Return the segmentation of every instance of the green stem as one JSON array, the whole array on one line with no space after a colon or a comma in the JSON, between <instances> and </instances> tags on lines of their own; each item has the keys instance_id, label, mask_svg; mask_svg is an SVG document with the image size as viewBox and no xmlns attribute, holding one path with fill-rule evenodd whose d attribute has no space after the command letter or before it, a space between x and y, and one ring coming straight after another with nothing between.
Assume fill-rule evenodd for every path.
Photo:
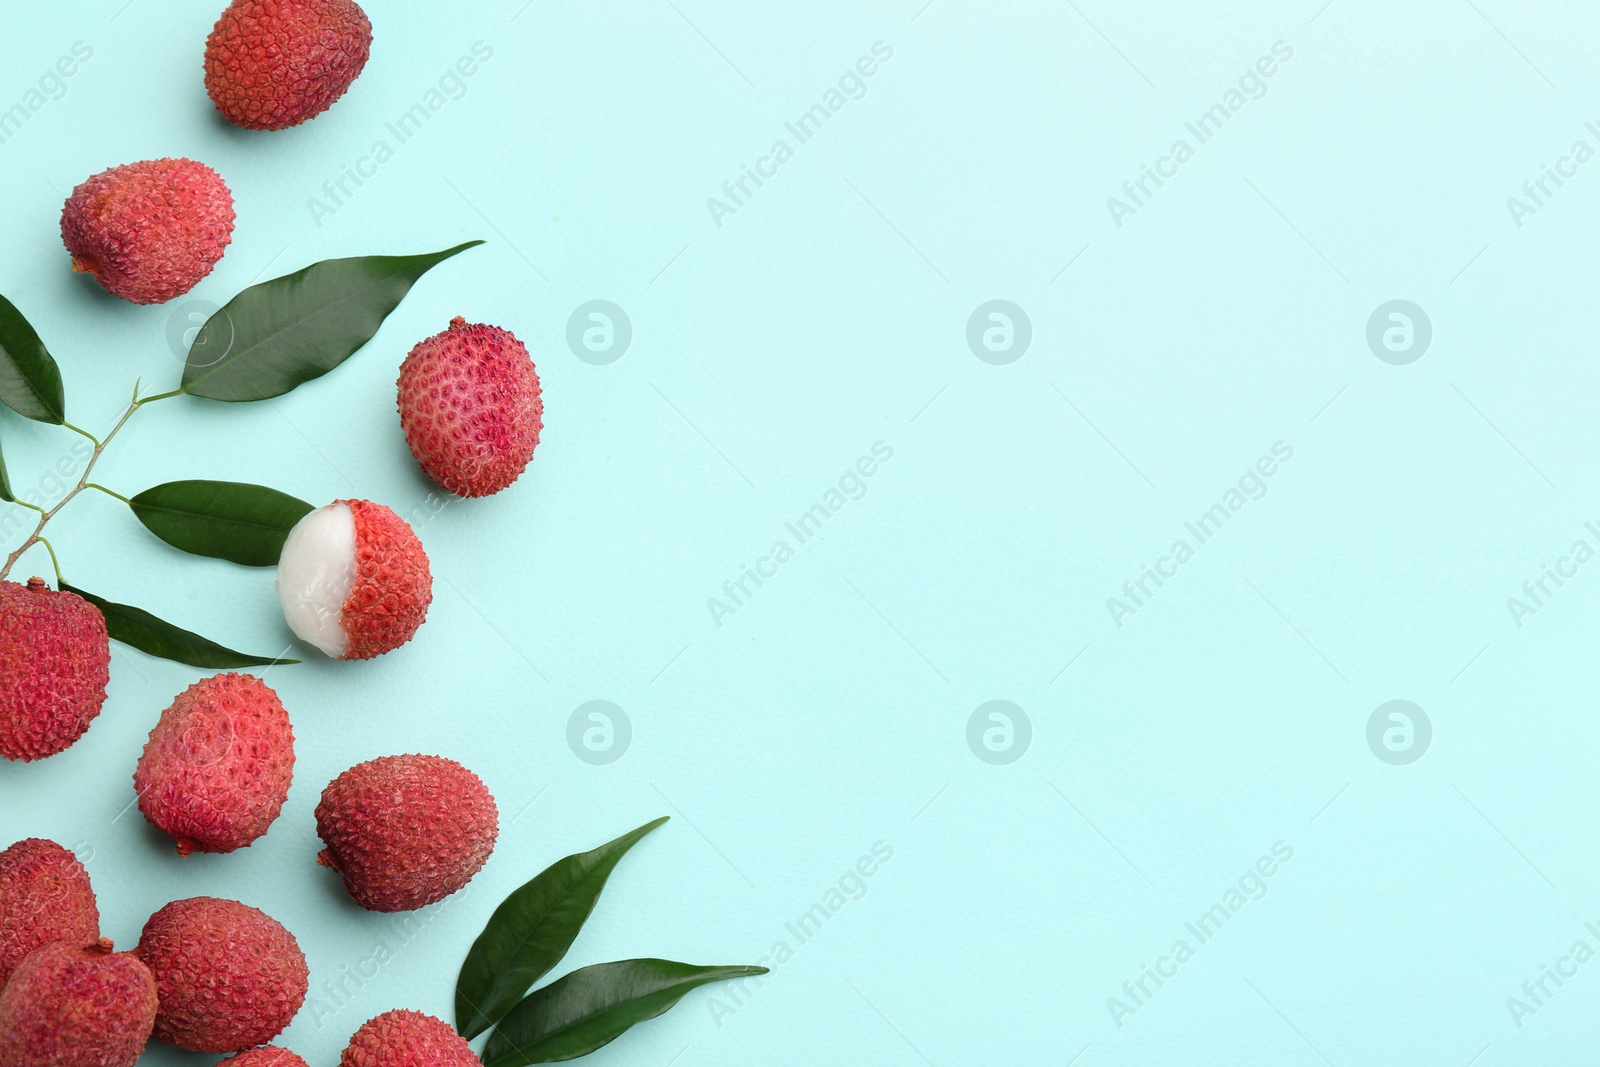
<instances>
[{"instance_id":1,"label":"green stem","mask_svg":"<svg viewBox=\"0 0 1600 1067\"><path fill-rule=\"evenodd\" d=\"M100 443L99 439L87 431L80 428L69 422L62 421L63 427L84 437L90 441L94 446L99 447Z\"/></svg>"},{"instance_id":2,"label":"green stem","mask_svg":"<svg viewBox=\"0 0 1600 1067\"><path fill-rule=\"evenodd\" d=\"M65 585L60 566L56 553L51 544L47 539L41 536L37 539L40 544L44 545L51 558L57 581L57 587L58 589Z\"/></svg>"},{"instance_id":3,"label":"green stem","mask_svg":"<svg viewBox=\"0 0 1600 1067\"><path fill-rule=\"evenodd\" d=\"M18 548L9 554L0 570L0 580L4 580L10 573L17 560L27 551L42 540L43 531L51 520L69 503L90 485L90 477L102 454L142 404L176 394L166 394L142 399L137 398L137 388L134 398L113 427L96 445L76 486L72 489L58 502L47 510L36 509L40 514L40 518L34 530Z\"/></svg>"},{"instance_id":4,"label":"green stem","mask_svg":"<svg viewBox=\"0 0 1600 1067\"><path fill-rule=\"evenodd\" d=\"M149 396L134 401L135 407L142 407L143 405L184 395L185 390L181 388L176 390Z\"/></svg>"},{"instance_id":5,"label":"green stem","mask_svg":"<svg viewBox=\"0 0 1600 1067\"><path fill-rule=\"evenodd\" d=\"M131 506L132 501L128 498L102 485L93 482L89 482L83 487L89 489L93 489L98 491Z\"/></svg>"}]
</instances>

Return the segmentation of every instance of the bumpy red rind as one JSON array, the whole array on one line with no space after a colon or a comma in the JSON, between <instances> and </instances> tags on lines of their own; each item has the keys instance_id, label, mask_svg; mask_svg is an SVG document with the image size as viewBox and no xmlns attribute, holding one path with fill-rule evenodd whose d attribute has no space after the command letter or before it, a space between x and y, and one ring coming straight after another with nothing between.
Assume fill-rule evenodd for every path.
<instances>
[{"instance_id":1,"label":"bumpy red rind","mask_svg":"<svg viewBox=\"0 0 1600 1067\"><path fill-rule=\"evenodd\" d=\"M308 1067L306 1061L294 1052L276 1046L266 1045L245 1051L222 1061L216 1067Z\"/></svg>"},{"instance_id":2,"label":"bumpy red rind","mask_svg":"<svg viewBox=\"0 0 1600 1067\"><path fill-rule=\"evenodd\" d=\"M98 941L100 934L97 902L86 869L74 854L53 841L34 838L19 841L0 853L0 990L5 986L13 969L31 952L51 942L64 941L81 945Z\"/></svg>"},{"instance_id":3,"label":"bumpy red rind","mask_svg":"<svg viewBox=\"0 0 1600 1067\"><path fill-rule=\"evenodd\" d=\"M110 940L82 945L60 941L39 948L21 962L0 994L0 1063L8 1067L134 1067L148 1040L158 1007L156 982L150 972L132 953L116 953Z\"/></svg>"},{"instance_id":4,"label":"bumpy red rind","mask_svg":"<svg viewBox=\"0 0 1600 1067\"><path fill-rule=\"evenodd\" d=\"M404 755L374 759L347 770L326 787L316 811L318 832L327 847L319 856L319 863L339 873L353 899L369 910L384 912L409 911L435 903L464 887L485 864L495 845L499 817L492 794L477 776L457 762L440 756Z\"/></svg>"},{"instance_id":5,"label":"bumpy red rind","mask_svg":"<svg viewBox=\"0 0 1600 1067\"><path fill-rule=\"evenodd\" d=\"M256 676L228 673L200 680L180 694L155 725L133 777L140 810L152 824L175 838L180 855L196 852L227 853L246 846L264 835L281 811L292 781L295 758L290 720L277 694Z\"/></svg>"},{"instance_id":6,"label":"bumpy red rind","mask_svg":"<svg viewBox=\"0 0 1600 1067\"><path fill-rule=\"evenodd\" d=\"M345 93L368 61L373 31L367 16L353 0L235 0L220 16L207 41L204 61L206 90L220 113L232 123L252 130L278 130L300 124L326 110Z\"/></svg>"},{"instance_id":7,"label":"bumpy red rind","mask_svg":"<svg viewBox=\"0 0 1600 1067\"><path fill-rule=\"evenodd\" d=\"M68 748L82 736L104 705L109 679L110 648L106 624L100 610L74 594L49 590L42 578L33 578L25 585L0 581L0 755L7 759L28 761L51 756Z\"/></svg>"},{"instance_id":8,"label":"bumpy red rind","mask_svg":"<svg viewBox=\"0 0 1600 1067\"><path fill-rule=\"evenodd\" d=\"M480 1061L468 1044L452 1027L437 1018L415 1011L397 1010L384 1013L370 1020L357 1030L341 1057L340 1067L481 1067Z\"/></svg>"},{"instance_id":9,"label":"bumpy red rind","mask_svg":"<svg viewBox=\"0 0 1600 1067\"><path fill-rule=\"evenodd\" d=\"M198 897L172 902L153 915L145 926L136 953L154 975L161 1001L153 1035L162 1042L185 1050L220 1053L241 1051L272 1040L288 1026L303 1003L308 987L308 968L297 942L288 930L265 913L236 901Z\"/></svg>"},{"instance_id":10,"label":"bumpy red rind","mask_svg":"<svg viewBox=\"0 0 1600 1067\"><path fill-rule=\"evenodd\" d=\"M491 325L469 324L458 315L446 331L418 343L403 362L398 382L398 406L403 431L412 453L427 474L448 491L463 497L480 497L499 492L517 481L533 457L543 426L543 403L539 376L525 346L510 332Z\"/></svg>"},{"instance_id":11,"label":"bumpy red rind","mask_svg":"<svg viewBox=\"0 0 1600 1067\"><path fill-rule=\"evenodd\" d=\"M61 234L75 271L93 274L104 290L136 304L161 304L189 291L212 271L231 240L235 217L232 195L223 179L208 166L188 159L159 159L117 166L95 175L76 187L62 209Z\"/></svg>"},{"instance_id":12,"label":"bumpy red rind","mask_svg":"<svg viewBox=\"0 0 1600 1067\"><path fill-rule=\"evenodd\" d=\"M356 577L342 610L341 622L348 641L342 660L365 660L388 652L408 642L425 620L432 597L432 578L425 550L411 527L391 509L364 499L335 501L351 508L355 525Z\"/></svg>"}]
</instances>

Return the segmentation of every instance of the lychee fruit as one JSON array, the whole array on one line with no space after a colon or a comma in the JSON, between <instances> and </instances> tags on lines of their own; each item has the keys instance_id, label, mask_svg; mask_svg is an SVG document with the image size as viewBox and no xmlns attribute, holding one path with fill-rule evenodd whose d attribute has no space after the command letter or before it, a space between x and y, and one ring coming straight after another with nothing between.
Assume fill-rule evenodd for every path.
<instances>
[{"instance_id":1,"label":"lychee fruit","mask_svg":"<svg viewBox=\"0 0 1600 1067\"><path fill-rule=\"evenodd\" d=\"M295 760L290 720L277 694L256 676L232 673L202 679L180 694L155 725L133 776L139 808L151 823L176 839L178 852L185 857L195 851L225 853L247 846L266 833L287 799Z\"/></svg>"},{"instance_id":2,"label":"lychee fruit","mask_svg":"<svg viewBox=\"0 0 1600 1067\"><path fill-rule=\"evenodd\" d=\"M189 1051L236 1052L270 1041L287 1027L303 1003L308 987L308 968L294 935L264 912L235 901L208 897L196 897L167 904L146 922L136 953L154 976L161 1000L153 1035L162 1042Z\"/></svg>"},{"instance_id":3,"label":"lychee fruit","mask_svg":"<svg viewBox=\"0 0 1600 1067\"><path fill-rule=\"evenodd\" d=\"M147 1043L158 1008L156 982L144 964L131 953L114 953L112 941L102 940L85 945L60 941L41 947L23 959L0 995L0 1063L8 1067L134 1067Z\"/></svg>"},{"instance_id":4,"label":"lychee fruit","mask_svg":"<svg viewBox=\"0 0 1600 1067\"><path fill-rule=\"evenodd\" d=\"M110 648L105 620L99 609L73 593L52 591L41 578L34 577L25 585L0 581L0 757L27 761L51 756L69 747L82 736L105 703L109 678Z\"/></svg>"},{"instance_id":5,"label":"lychee fruit","mask_svg":"<svg viewBox=\"0 0 1600 1067\"><path fill-rule=\"evenodd\" d=\"M0 988L4 987L14 968L32 951L56 940L81 945L99 940L99 912L87 871L73 853L50 840L34 838L19 841L0 853Z\"/></svg>"},{"instance_id":6,"label":"lychee fruit","mask_svg":"<svg viewBox=\"0 0 1600 1067\"><path fill-rule=\"evenodd\" d=\"M158 304L188 292L211 272L231 240L235 217L232 195L223 179L208 166L188 159L160 159L117 166L95 175L76 187L62 210L61 233L75 271L91 273L107 292L136 304Z\"/></svg>"},{"instance_id":7,"label":"lychee fruit","mask_svg":"<svg viewBox=\"0 0 1600 1067\"><path fill-rule=\"evenodd\" d=\"M425 550L410 526L391 509L367 500L341 500L306 515L290 530L281 553L276 586L285 617L294 634L334 659L365 660L389 652L410 640L425 619L432 596L432 578Z\"/></svg>"},{"instance_id":8,"label":"lychee fruit","mask_svg":"<svg viewBox=\"0 0 1600 1067\"><path fill-rule=\"evenodd\" d=\"M481 1067L480 1060L467 1043L452 1027L439 1019L416 1011L396 1010L384 1013L363 1024L352 1037L341 1057L340 1067Z\"/></svg>"},{"instance_id":9,"label":"lychee fruit","mask_svg":"<svg viewBox=\"0 0 1600 1067\"><path fill-rule=\"evenodd\" d=\"M267 1045L247 1050L220 1062L216 1067L276 1067L308 1067L306 1061L298 1055L288 1050L275 1046Z\"/></svg>"},{"instance_id":10,"label":"lychee fruit","mask_svg":"<svg viewBox=\"0 0 1600 1067\"><path fill-rule=\"evenodd\" d=\"M206 91L221 114L235 125L254 130L277 130L298 125L326 110L345 93L368 61L373 31L365 12L352 0L235 0L222 13L207 40L204 63Z\"/></svg>"},{"instance_id":11,"label":"lychee fruit","mask_svg":"<svg viewBox=\"0 0 1600 1067\"><path fill-rule=\"evenodd\" d=\"M498 813L493 797L478 776L455 761L440 756L406 755L379 758L357 765L337 777L325 789L315 813L319 835L327 846L317 861L340 874L350 895L363 907L378 912L410 911L439 901L465 886L489 859L498 833Z\"/></svg>"},{"instance_id":12,"label":"lychee fruit","mask_svg":"<svg viewBox=\"0 0 1600 1067\"><path fill-rule=\"evenodd\" d=\"M499 492L514 483L532 459L542 428L543 403L539 376L525 346L510 332L491 325L469 324L458 315L446 330L417 344L403 362L398 383L398 404L403 432L413 454L426 473L449 492L465 497L481 497Z\"/></svg>"}]
</instances>

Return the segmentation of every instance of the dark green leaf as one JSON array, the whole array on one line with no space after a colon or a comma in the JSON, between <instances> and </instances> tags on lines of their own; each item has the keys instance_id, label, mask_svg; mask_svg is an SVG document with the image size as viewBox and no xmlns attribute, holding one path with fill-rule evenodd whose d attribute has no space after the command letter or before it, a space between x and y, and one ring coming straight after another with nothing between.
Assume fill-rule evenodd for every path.
<instances>
[{"instance_id":1,"label":"dark green leaf","mask_svg":"<svg viewBox=\"0 0 1600 1067\"><path fill-rule=\"evenodd\" d=\"M298 660L253 656L236 652L164 621L139 608L115 603L62 582L61 589L74 593L98 607L104 615L110 637L156 657L175 661L199 668L223 670L257 666L296 664Z\"/></svg>"},{"instance_id":2,"label":"dark green leaf","mask_svg":"<svg viewBox=\"0 0 1600 1067\"><path fill-rule=\"evenodd\" d=\"M8 299L0 295L0 400L19 414L32 420L60 425L65 419L64 389L58 366L31 325Z\"/></svg>"},{"instance_id":3,"label":"dark green leaf","mask_svg":"<svg viewBox=\"0 0 1600 1067\"><path fill-rule=\"evenodd\" d=\"M2 449L0 449L0 501L8 502L15 502L16 498L10 485Z\"/></svg>"},{"instance_id":4,"label":"dark green leaf","mask_svg":"<svg viewBox=\"0 0 1600 1067\"><path fill-rule=\"evenodd\" d=\"M470 950L459 976L456 997L456 1022L461 1035L471 1040L501 1019L538 980L551 970L568 951L593 909L613 869L632 846L668 819L664 816L591 851L562 858L512 894L499 906Z\"/></svg>"},{"instance_id":5,"label":"dark green leaf","mask_svg":"<svg viewBox=\"0 0 1600 1067\"><path fill-rule=\"evenodd\" d=\"M132 497L130 506L139 520L157 536L174 547L193 554L214 557L247 566L276 566L286 537L295 524L313 509L312 505L273 489L253 484L202 480L188 480L161 484Z\"/></svg>"},{"instance_id":6,"label":"dark green leaf","mask_svg":"<svg viewBox=\"0 0 1600 1067\"><path fill-rule=\"evenodd\" d=\"M577 970L527 996L503 1019L486 1045L482 1058L487 1067L523 1067L530 1064L563 1061L586 1055L606 1045L634 1025L663 1014L694 988L713 982L766 974L767 968L751 966L721 966L701 967L658 959L636 959L596 965Z\"/></svg>"},{"instance_id":7,"label":"dark green leaf","mask_svg":"<svg viewBox=\"0 0 1600 1067\"><path fill-rule=\"evenodd\" d=\"M192 395L228 402L251 402L281 395L332 370L366 344L423 273L447 258L483 242L473 241L440 252L407 257L377 256L321 261L301 271L247 288L209 318L192 343L182 381L183 390Z\"/></svg>"}]
</instances>

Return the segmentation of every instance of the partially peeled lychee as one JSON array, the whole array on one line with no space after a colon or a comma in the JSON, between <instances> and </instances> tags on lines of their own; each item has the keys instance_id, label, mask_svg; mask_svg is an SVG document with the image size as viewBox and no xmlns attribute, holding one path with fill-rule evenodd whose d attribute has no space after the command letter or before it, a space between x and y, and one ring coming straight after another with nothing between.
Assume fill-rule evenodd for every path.
<instances>
[{"instance_id":1,"label":"partially peeled lychee","mask_svg":"<svg viewBox=\"0 0 1600 1067\"><path fill-rule=\"evenodd\" d=\"M10 760L30 761L57 754L77 742L98 714L106 700L110 659L109 636L101 610L72 593L51 591L42 578L34 577L25 585L0 581L0 756Z\"/></svg>"},{"instance_id":2,"label":"partially peeled lychee","mask_svg":"<svg viewBox=\"0 0 1600 1067\"><path fill-rule=\"evenodd\" d=\"M411 527L391 509L367 500L341 500L306 515L288 534L279 562L277 589L286 620L296 635L334 659L365 660L389 652L410 640L425 619L432 596L432 578L425 550Z\"/></svg>"}]
</instances>

